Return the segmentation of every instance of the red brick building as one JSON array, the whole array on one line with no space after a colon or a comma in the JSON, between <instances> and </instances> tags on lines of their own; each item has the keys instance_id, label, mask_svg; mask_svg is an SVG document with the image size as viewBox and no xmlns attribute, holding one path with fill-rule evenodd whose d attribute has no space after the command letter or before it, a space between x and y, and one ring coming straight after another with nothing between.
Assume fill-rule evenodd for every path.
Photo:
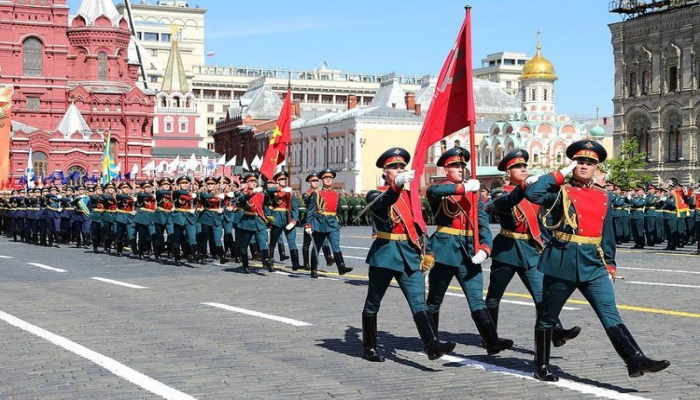
<instances>
[{"instance_id":1,"label":"red brick building","mask_svg":"<svg viewBox=\"0 0 700 400\"><path fill-rule=\"evenodd\" d=\"M0 49L0 84L14 86L11 144L11 176L19 177L25 169L30 146L32 148L34 165L37 176L46 175L55 170L80 170L90 174L99 170L107 132L111 131L110 151L116 163L122 162L123 171L128 172L135 163L140 168L151 160L154 99L153 93L144 91L136 86L139 66L135 48L127 22L116 9L111 0L84 0L71 20L66 0L46 0L41 2L15 1L0 2L0 33L3 39Z\"/></svg>"}]
</instances>

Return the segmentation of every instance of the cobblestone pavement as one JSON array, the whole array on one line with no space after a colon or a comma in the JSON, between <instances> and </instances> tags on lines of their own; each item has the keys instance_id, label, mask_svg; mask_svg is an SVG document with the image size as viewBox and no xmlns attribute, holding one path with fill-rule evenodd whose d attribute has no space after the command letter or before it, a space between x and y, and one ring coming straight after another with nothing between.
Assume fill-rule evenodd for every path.
<instances>
[{"instance_id":1,"label":"cobblestone pavement","mask_svg":"<svg viewBox=\"0 0 700 400\"><path fill-rule=\"evenodd\" d=\"M241 274L236 264L180 267L111 256L70 248L48 249L0 240L0 399L147 399L164 397L178 399L346 399L369 398L552 399L605 398L700 399L700 346L694 342L700 329L700 257L690 256L691 248L672 253L655 250L619 249L619 274L625 278L615 284L617 300L626 324L648 356L673 362L667 371L631 379L593 312L578 293L574 295L561 315L565 326L580 325L584 329L578 338L552 351L552 363L562 369L558 385L532 380L534 307L522 283L514 279L501 306L499 333L516 341L513 349L492 357L486 355L469 314L467 303L454 281L441 311L441 338L458 342L454 353L432 362L425 356L407 305L399 289L389 289L379 314L379 339L386 363L370 363L361 359L361 311L366 292L367 267L363 261L370 243L369 228L344 228L342 242L346 262L356 270L340 278L329 267L324 279L310 280L305 272L292 274L289 265L278 264L279 272L271 274L259 269L252 275ZM484 264L487 286L489 261Z\"/></svg>"}]
</instances>

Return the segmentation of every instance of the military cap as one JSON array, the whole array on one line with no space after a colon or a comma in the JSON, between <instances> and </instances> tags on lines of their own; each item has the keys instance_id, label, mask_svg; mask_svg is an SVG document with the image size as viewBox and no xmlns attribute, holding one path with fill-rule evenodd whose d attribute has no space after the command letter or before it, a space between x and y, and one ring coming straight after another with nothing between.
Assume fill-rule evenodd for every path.
<instances>
[{"instance_id":1,"label":"military cap","mask_svg":"<svg viewBox=\"0 0 700 400\"><path fill-rule=\"evenodd\" d=\"M49 192L49 188L47 187L43 187L40 191L41 193L48 192Z\"/></svg>"},{"instance_id":2,"label":"military cap","mask_svg":"<svg viewBox=\"0 0 700 400\"><path fill-rule=\"evenodd\" d=\"M305 181L308 182L312 179L314 178L318 178L319 176L318 172L314 171L315 172L312 172L306 176Z\"/></svg>"},{"instance_id":3,"label":"military cap","mask_svg":"<svg viewBox=\"0 0 700 400\"><path fill-rule=\"evenodd\" d=\"M509 169L513 166L522 164L527 165L529 158L529 154L526 150L522 149L517 149L511 151L504 156L499 163L498 168L499 171L505 171Z\"/></svg>"},{"instance_id":4,"label":"military cap","mask_svg":"<svg viewBox=\"0 0 700 400\"><path fill-rule=\"evenodd\" d=\"M78 185L77 188L77 190L85 190L87 189L85 185Z\"/></svg>"},{"instance_id":5,"label":"military cap","mask_svg":"<svg viewBox=\"0 0 700 400\"><path fill-rule=\"evenodd\" d=\"M172 185L173 183L173 182L172 178L167 177L163 177L165 178L162 178L157 182L159 186L166 185L164 184Z\"/></svg>"},{"instance_id":6,"label":"military cap","mask_svg":"<svg viewBox=\"0 0 700 400\"><path fill-rule=\"evenodd\" d=\"M140 186L141 186L141 188L153 187L153 181L149 180L145 180L147 181L142 182Z\"/></svg>"},{"instance_id":7,"label":"military cap","mask_svg":"<svg viewBox=\"0 0 700 400\"><path fill-rule=\"evenodd\" d=\"M13 189L10 194L13 195L15 195L19 193L20 192L16 189Z\"/></svg>"},{"instance_id":8,"label":"military cap","mask_svg":"<svg viewBox=\"0 0 700 400\"><path fill-rule=\"evenodd\" d=\"M384 168L392 164L402 164L403 166L407 165L410 160L410 153L406 150L402 148L398 147L394 147L387 150L380 155L376 162L376 166L379 168Z\"/></svg>"},{"instance_id":9,"label":"military cap","mask_svg":"<svg viewBox=\"0 0 700 400\"><path fill-rule=\"evenodd\" d=\"M243 177L243 181L246 183L250 181L257 181L257 175L253 172L252 172L245 174Z\"/></svg>"},{"instance_id":10,"label":"military cap","mask_svg":"<svg viewBox=\"0 0 700 400\"><path fill-rule=\"evenodd\" d=\"M230 178L226 176L222 176L220 180L220 183L225 184L230 184L232 182Z\"/></svg>"},{"instance_id":11,"label":"military cap","mask_svg":"<svg viewBox=\"0 0 700 400\"><path fill-rule=\"evenodd\" d=\"M604 162L607 157L607 152L601 144L593 140L586 139L577 141L569 145L566 150L566 154L569 159L573 160L581 158L591 159L598 163Z\"/></svg>"},{"instance_id":12,"label":"military cap","mask_svg":"<svg viewBox=\"0 0 700 400\"><path fill-rule=\"evenodd\" d=\"M330 175L330 177L335 178L336 176L336 172L331 169L325 169L321 171L320 171L318 176L322 179Z\"/></svg>"},{"instance_id":13,"label":"military cap","mask_svg":"<svg viewBox=\"0 0 700 400\"><path fill-rule=\"evenodd\" d=\"M211 176L205 179L205 183L208 184L217 184L219 183L219 179L215 177Z\"/></svg>"},{"instance_id":14,"label":"military cap","mask_svg":"<svg viewBox=\"0 0 700 400\"><path fill-rule=\"evenodd\" d=\"M74 192L74 191L73 187L68 186L68 187L65 188L65 191L68 192Z\"/></svg>"},{"instance_id":15,"label":"military cap","mask_svg":"<svg viewBox=\"0 0 700 400\"><path fill-rule=\"evenodd\" d=\"M437 166L444 167L453 164L460 164L465 165L470 159L470 154L468 150L464 148L460 147L453 147L442 154L437 163Z\"/></svg>"},{"instance_id":16,"label":"military cap","mask_svg":"<svg viewBox=\"0 0 700 400\"><path fill-rule=\"evenodd\" d=\"M194 184L198 186L202 186L203 184L203 180L200 178L194 178L192 182Z\"/></svg>"},{"instance_id":17,"label":"military cap","mask_svg":"<svg viewBox=\"0 0 700 400\"><path fill-rule=\"evenodd\" d=\"M91 185L87 187L87 192L91 193L95 192L95 188L96 189L94 185Z\"/></svg>"},{"instance_id":18,"label":"military cap","mask_svg":"<svg viewBox=\"0 0 700 400\"><path fill-rule=\"evenodd\" d=\"M181 176L177 178L176 183L178 185L182 183L190 183L190 178L187 176Z\"/></svg>"},{"instance_id":19,"label":"military cap","mask_svg":"<svg viewBox=\"0 0 700 400\"><path fill-rule=\"evenodd\" d=\"M122 181L121 184L120 182L117 188L120 189L122 189L126 188L130 189L132 188L130 184L126 181Z\"/></svg>"},{"instance_id":20,"label":"military cap","mask_svg":"<svg viewBox=\"0 0 700 400\"><path fill-rule=\"evenodd\" d=\"M58 191L58 187L56 186L50 186L49 189L51 191L55 190Z\"/></svg>"},{"instance_id":21,"label":"military cap","mask_svg":"<svg viewBox=\"0 0 700 400\"><path fill-rule=\"evenodd\" d=\"M648 190L655 189L655 190L657 189L656 185L652 184L648 184L646 189Z\"/></svg>"},{"instance_id":22,"label":"military cap","mask_svg":"<svg viewBox=\"0 0 700 400\"><path fill-rule=\"evenodd\" d=\"M281 177L289 178L289 174L285 171L280 171L273 176L273 180L277 180Z\"/></svg>"},{"instance_id":23,"label":"military cap","mask_svg":"<svg viewBox=\"0 0 700 400\"><path fill-rule=\"evenodd\" d=\"M36 193L41 194L42 190L41 188L35 188L33 191L33 193Z\"/></svg>"}]
</instances>

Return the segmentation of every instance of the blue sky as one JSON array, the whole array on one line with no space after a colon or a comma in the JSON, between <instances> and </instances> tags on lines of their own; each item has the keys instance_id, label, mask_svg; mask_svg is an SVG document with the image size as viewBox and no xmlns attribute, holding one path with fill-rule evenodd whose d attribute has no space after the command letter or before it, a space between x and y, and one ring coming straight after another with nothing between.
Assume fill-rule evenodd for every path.
<instances>
[{"instance_id":1,"label":"blue sky","mask_svg":"<svg viewBox=\"0 0 700 400\"><path fill-rule=\"evenodd\" d=\"M556 83L558 111L576 115L595 115L596 107L600 107L601 115L612 113L613 78L614 68L609 23L621 21L620 15L607 13L608 0L443 0L422 1L354 0L350 2L334 0L244 0L195 0L188 3L207 8L205 37L207 50L217 54L207 59L209 64L258 66L301 69L318 68L324 60L334 69L383 73L392 71L405 74L437 74L456 36L464 16L464 4L472 4L473 55L476 68L487 54L508 50L534 55L537 29L542 31L543 55L554 64L559 79ZM67 0L72 10L76 10L81 0Z\"/></svg>"}]
</instances>

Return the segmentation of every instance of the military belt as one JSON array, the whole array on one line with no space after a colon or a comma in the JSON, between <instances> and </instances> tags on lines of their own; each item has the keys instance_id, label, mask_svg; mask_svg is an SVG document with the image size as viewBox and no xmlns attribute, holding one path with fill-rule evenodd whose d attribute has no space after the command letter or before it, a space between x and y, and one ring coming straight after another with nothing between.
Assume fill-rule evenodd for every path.
<instances>
[{"instance_id":1,"label":"military belt","mask_svg":"<svg viewBox=\"0 0 700 400\"><path fill-rule=\"evenodd\" d=\"M600 245L602 241L602 237L598 236L599 237L593 237L583 236L556 231L555 230L554 235L557 239L564 241L582 244Z\"/></svg>"},{"instance_id":2,"label":"military belt","mask_svg":"<svg viewBox=\"0 0 700 400\"><path fill-rule=\"evenodd\" d=\"M323 211L325 212L320 212L321 215L328 216L336 216L337 213L335 212L329 212Z\"/></svg>"},{"instance_id":3,"label":"military belt","mask_svg":"<svg viewBox=\"0 0 700 400\"><path fill-rule=\"evenodd\" d=\"M172 210L170 209L166 209L161 207L157 207L157 210L160 211L168 213L172 212Z\"/></svg>"},{"instance_id":4,"label":"military belt","mask_svg":"<svg viewBox=\"0 0 700 400\"><path fill-rule=\"evenodd\" d=\"M152 213L156 211L153 209L148 208L144 207L142 207L138 209L142 210L140 211L150 212Z\"/></svg>"},{"instance_id":5,"label":"military belt","mask_svg":"<svg viewBox=\"0 0 700 400\"><path fill-rule=\"evenodd\" d=\"M258 214L254 212L250 211L243 211L244 215L255 216L259 215Z\"/></svg>"},{"instance_id":6,"label":"military belt","mask_svg":"<svg viewBox=\"0 0 700 400\"><path fill-rule=\"evenodd\" d=\"M104 210L104 212L113 213L117 212L115 211L117 210L106 209L108 210Z\"/></svg>"},{"instance_id":7,"label":"military belt","mask_svg":"<svg viewBox=\"0 0 700 400\"><path fill-rule=\"evenodd\" d=\"M512 239L521 240L531 240L534 238L531 234L515 232L504 229L501 229L500 233L501 235Z\"/></svg>"},{"instance_id":8,"label":"military belt","mask_svg":"<svg viewBox=\"0 0 700 400\"><path fill-rule=\"evenodd\" d=\"M285 212L289 210L288 208L281 207L277 207L272 209L274 211L278 211Z\"/></svg>"},{"instance_id":9,"label":"military belt","mask_svg":"<svg viewBox=\"0 0 700 400\"><path fill-rule=\"evenodd\" d=\"M186 212L190 212L194 210L193 209L181 208L175 208L174 211Z\"/></svg>"},{"instance_id":10,"label":"military belt","mask_svg":"<svg viewBox=\"0 0 700 400\"><path fill-rule=\"evenodd\" d=\"M408 239L408 235L404 234L398 234L386 232L384 232L378 231L380 232L376 232L376 238L394 241L407 241Z\"/></svg>"},{"instance_id":11,"label":"military belt","mask_svg":"<svg viewBox=\"0 0 700 400\"><path fill-rule=\"evenodd\" d=\"M647 210L654 210L657 208L653 207L646 207Z\"/></svg>"},{"instance_id":12,"label":"military belt","mask_svg":"<svg viewBox=\"0 0 700 400\"><path fill-rule=\"evenodd\" d=\"M458 229L450 227L442 226L438 226L437 228L437 232L445 233L448 234L456 236L473 236L474 234L473 230L466 230Z\"/></svg>"},{"instance_id":13,"label":"military belt","mask_svg":"<svg viewBox=\"0 0 700 400\"><path fill-rule=\"evenodd\" d=\"M134 211L132 210L126 210L118 209L115 211L121 213L126 214L130 214Z\"/></svg>"},{"instance_id":14,"label":"military belt","mask_svg":"<svg viewBox=\"0 0 700 400\"><path fill-rule=\"evenodd\" d=\"M643 211L644 209L644 207L632 207L631 210L634 211Z\"/></svg>"}]
</instances>

